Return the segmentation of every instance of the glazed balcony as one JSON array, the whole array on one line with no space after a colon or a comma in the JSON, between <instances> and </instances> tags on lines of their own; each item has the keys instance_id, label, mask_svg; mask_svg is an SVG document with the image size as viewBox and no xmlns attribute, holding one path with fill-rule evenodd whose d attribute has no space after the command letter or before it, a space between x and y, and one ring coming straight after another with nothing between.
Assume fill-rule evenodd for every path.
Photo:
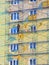
<instances>
[{"instance_id":1,"label":"glazed balcony","mask_svg":"<svg viewBox=\"0 0 49 65\"><path fill-rule=\"evenodd\" d=\"M39 9L49 7L49 1L48 0L44 0L33 2L31 2L27 0L28 1L20 1L20 3L18 4L11 4L11 2L10 0L8 11L10 12L14 11L18 11L19 10L20 11L25 10L23 11L28 10L35 8Z\"/></svg>"},{"instance_id":2,"label":"glazed balcony","mask_svg":"<svg viewBox=\"0 0 49 65\"><path fill-rule=\"evenodd\" d=\"M30 48L30 43L32 42L28 43L30 42L26 43L21 43L17 44L20 46L17 47L19 47L17 51L12 51L14 52L11 51L10 44L9 45L9 52L8 53L12 55L32 55L30 54L34 55L34 54L38 55L45 54L49 54L48 47L49 43L48 45L49 41L42 41L40 42L36 42L36 48L32 47L34 48ZM39 49L38 50L38 48L39 48Z\"/></svg>"},{"instance_id":3,"label":"glazed balcony","mask_svg":"<svg viewBox=\"0 0 49 65\"><path fill-rule=\"evenodd\" d=\"M35 8L38 6L34 6L34 3L30 4L28 3L30 2L25 2L27 3L22 3L15 5L13 5L11 4L8 9L9 12L16 11L23 11Z\"/></svg>"},{"instance_id":4,"label":"glazed balcony","mask_svg":"<svg viewBox=\"0 0 49 65\"><path fill-rule=\"evenodd\" d=\"M25 12L19 12L19 20L13 20L11 19L11 15L12 11L9 15L9 19L8 17L9 21L10 22L6 22L11 24L14 23L18 23L19 22L20 23L25 22L29 21L27 22L34 21L41 19L42 19L46 18L44 19L49 18L49 8L44 8L46 9L36 10L36 14L34 15L33 15L28 14L31 12L27 10L27 11L22 10Z\"/></svg>"}]
</instances>

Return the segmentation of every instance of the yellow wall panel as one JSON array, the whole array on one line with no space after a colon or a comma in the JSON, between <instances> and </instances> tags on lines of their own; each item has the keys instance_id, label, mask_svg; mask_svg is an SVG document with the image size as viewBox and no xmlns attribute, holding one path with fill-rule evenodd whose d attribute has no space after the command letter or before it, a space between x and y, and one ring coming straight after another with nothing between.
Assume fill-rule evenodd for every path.
<instances>
[{"instance_id":1,"label":"yellow wall panel","mask_svg":"<svg viewBox=\"0 0 49 65\"><path fill-rule=\"evenodd\" d=\"M40 44L41 43L37 44L37 45L36 49L37 47L36 51L41 53L48 52L47 49L48 51L48 43L42 43Z\"/></svg>"},{"instance_id":2,"label":"yellow wall panel","mask_svg":"<svg viewBox=\"0 0 49 65\"><path fill-rule=\"evenodd\" d=\"M42 21L37 23L37 30L46 30L47 28L48 21L43 21L45 20Z\"/></svg>"},{"instance_id":3,"label":"yellow wall panel","mask_svg":"<svg viewBox=\"0 0 49 65\"><path fill-rule=\"evenodd\" d=\"M38 33L38 41L47 41L47 32L42 32L44 33Z\"/></svg>"},{"instance_id":4,"label":"yellow wall panel","mask_svg":"<svg viewBox=\"0 0 49 65\"><path fill-rule=\"evenodd\" d=\"M42 55L38 55L37 58L37 64L47 64L48 56L49 55L44 54Z\"/></svg>"}]
</instances>

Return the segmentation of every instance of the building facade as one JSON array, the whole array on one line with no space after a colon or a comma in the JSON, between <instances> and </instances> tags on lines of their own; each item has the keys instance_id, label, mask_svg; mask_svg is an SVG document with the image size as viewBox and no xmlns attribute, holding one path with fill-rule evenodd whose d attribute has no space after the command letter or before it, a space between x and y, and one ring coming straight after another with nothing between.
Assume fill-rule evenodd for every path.
<instances>
[{"instance_id":1,"label":"building facade","mask_svg":"<svg viewBox=\"0 0 49 65\"><path fill-rule=\"evenodd\" d=\"M4 64L1 65L49 65L49 0L4 0L4 5L2 7L4 6L4 10L3 12L5 13L1 16L3 17L4 14L4 16L5 23L2 18L2 22L3 21L5 25L4 25L3 29L5 26L5 29L4 30L6 35L3 36L5 36L4 38L5 40L3 41L5 45L5 43L7 44L3 47L5 48L4 55L6 57L2 57L4 58L3 61ZM1 55L3 55L2 53Z\"/></svg>"},{"instance_id":2,"label":"building facade","mask_svg":"<svg viewBox=\"0 0 49 65\"><path fill-rule=\"evenodd\" d=\"M38 0L20 0L14 1L15 0L11 1L7 1L11 4L9 4L8 12L10 13L9 16L9 21L10 19L9 24L9 32L8 32L10 40L9 38L9 52L8 53L10 57L9 60L9 65L48 65L49 63L49 43L48 45L49 41L49 33L48 35L49 31L48 33L49 27L49 7L48 9L49 5L49 1L47 0L40 0L42 1ZM17 30L18 28L17 29L18 26L17 25L19 24L19 31Z\"/></svg>"}]
</instances>

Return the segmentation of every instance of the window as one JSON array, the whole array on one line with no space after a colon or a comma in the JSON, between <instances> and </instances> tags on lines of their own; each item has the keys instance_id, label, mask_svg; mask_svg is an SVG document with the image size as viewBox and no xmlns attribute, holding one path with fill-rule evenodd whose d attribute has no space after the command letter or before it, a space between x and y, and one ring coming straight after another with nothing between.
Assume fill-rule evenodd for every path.
<instances>
[{"instance_id":1,"label":"window","mask_svg":"<svg viewBox=\"0 0 49 65\"><path fill-rule=\"evenodd\" d=\"M11 51L14 52L18 50L18 44L11 44Z\"/></svg>"},{"instance_id":2,"label":"window","mask_svg":"<svg viewBox=\"0 0 49 65\"><path fill-rule=\"evenodd\" d=\"M12 4L19 4L19 0L12 0L11 3Z\"/></svg>"},{"instance_id":3,"label":"window","mask_svg":"<svg viewBox=\"0 0 49 65\"><path fill-rule=\"evenodd\" d=\"M36 49L36 42L31 42L30 45L31 50L32 49Z\"/></svg>"},{"instance_id":4,"label":"window","mask_svg":"<svg viewBox=\"0 0 49 65\"><path fill-rule=\"evenodd\" d=\"M30 59L30 65L36 65L36 59Z\"/></svg>"},{"instance_id":5,"label":"window","mask_svg":"<svg viewBox=\"0 0 49 65\"><path fill-rule=\"evenodd\" d=\"M17 34L17 27L13 27L11 30L11 34Z\"/></svg>"},{"instance_id":6,"label":"window","mask_svg":"<svg viewBox=\"0 0 49 65\"><path fill-rule=\"evenodd\" d=\"M18 60L10 60L10 65L18 65Z\"/></svg>"},{"instance_id":7,"label":"window","mask_svg":"<svg viewBox=\"0 0 49 65\"><path fill-rule=\"evenodd\" d=\"M33 2L33 1L37 1L35 0L29 0Z\"/></svg>"},{"instance_id":8,"label":"window","mask_svg":"<svg viewBox=\"0 0 49 65\"><path fill-rule=\"evenodd\" d=\"M17 12L12 12L11 15L11 20L19 20L19 13Z\"/></svg>"},{"instance_id":9,"label":"window","mask_svg":"<svg viewBox=\"0 0 49 65\"><path fill-rule=\"evenodd\" d=\"M31 27L31 31L36 32L36 26L34 25L32 26Z\"/></svg>"},{"instance_id":10,"label":"window","mask_svg":"<svg viewBox=\"0 0 49 65\"><path fill-rule=\"evenodd\" d=\"M30 13L30 15L35 15L36 14L36 10L31 10Z\"/></svg>"}]
</instances>

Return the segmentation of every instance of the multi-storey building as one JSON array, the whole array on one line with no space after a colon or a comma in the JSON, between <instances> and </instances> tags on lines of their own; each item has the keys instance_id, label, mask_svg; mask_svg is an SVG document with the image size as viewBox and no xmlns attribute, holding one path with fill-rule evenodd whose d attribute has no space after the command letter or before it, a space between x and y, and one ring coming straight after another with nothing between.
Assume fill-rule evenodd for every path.
<instances>
[{"instance_id":1,"label":"multi-storey building","mask_svg":"<svg viewBox=\"0 0 49 65\"><path fill-rule=\"evenodd\" d=\"M6 42L6 46L3 48L8 48L4 51L5 53L5 57L6 55L5 60L5 64L3 65L49 65L49 0L7 0L5 1L6 5L5 3L5 9L4 7L5 11L5 19L4 17L5 23L4 22L5 26L5 30L4 30L6 35L5 38L6 36L5 40L6 40L5 44Z\"/></svg>"},{"instance_id":2,"label":"multi-storey building","mask_svg":"<svg viewBox=\"0 0 49 65\"><path fill-rule=\"evenodd\" d=\"M8 53L10 57L9 60L9 65L48 65L49 63L49 43L48 45L49 41L49 33L48 35L49 31L48 33L49 29L49 1L47 0L40 0L42 1L38 0L14 0L16 1L12 0L14 1L7 1L10 3L8 9L9 14L10 12L9 17L9 23L8 21L9 25L9 30L8 34L10 39L9 40L9 44L8 42L9 46L9 52ZM19 30L17 30L18 28L18 24L19 26Z\"/></svg>"}]
</instances>

